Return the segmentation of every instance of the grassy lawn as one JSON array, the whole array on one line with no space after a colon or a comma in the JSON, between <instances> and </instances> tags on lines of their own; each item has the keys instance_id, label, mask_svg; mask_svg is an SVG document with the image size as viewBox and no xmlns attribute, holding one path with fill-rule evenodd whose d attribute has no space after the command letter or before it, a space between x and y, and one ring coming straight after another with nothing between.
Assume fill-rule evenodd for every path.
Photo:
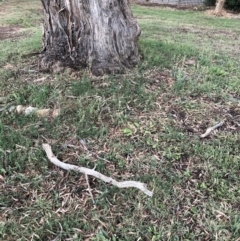
<instances>
[{"instance_id":1,"label":"grassy lawn","mask_svg":"<svg viewBox=\"0 0 240 241\"><path fill-rule=\"evenodd\" d=\"M210 16L204 12L147 7L133 5L132 9L142 29L140 44L142 59L137 68L123 75L107 76L99 78L93 77L85 70L75 73L67 72L57 75L38 72L37 56L26 55L41 50L41 21L42 15L40 1L0 1L0 117L0 241L37 240L146 241L197 241L240 241L240 60L240 36L239 19L218 18ZM63 171L49 163L41 145L46 142L50 143L54 152L60 160L77 165L93 168L118 180L134 180L144 182L155 192L151 199L136 189L119 189L94 178L88 177L95 203L92 202L84 175ZM61 114L56 118L19 115L12 111L16 105L33 106L39 108L61 108ZM210 127L223 120L225 124L203 139L199 137ZM91 154L81 148L83 140ZM7 33L7 28L14 28L15 32ZM3 29L6 33L3 37Z\"/></svg>"}]
</instances>

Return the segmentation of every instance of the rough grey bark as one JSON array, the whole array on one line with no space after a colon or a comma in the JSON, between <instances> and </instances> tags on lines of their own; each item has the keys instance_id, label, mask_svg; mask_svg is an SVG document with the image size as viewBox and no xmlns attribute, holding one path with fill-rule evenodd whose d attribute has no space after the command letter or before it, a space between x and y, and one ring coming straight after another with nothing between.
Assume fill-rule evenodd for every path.
<instances>
[{"instance_id":1,"label":"rough grey bark","mask_svg":"<svg viewBox=\"0 0 240 241\"><path fill-rule=\"evenodd\" d=\"M84 67L89 67L94 75L102 75L106 73L119 73L123 72L125 68L131 68L135 66L139 60L138 41L140 34L140 29L130 10L128 0L41 0L44 10L44 21L43 48L39 62L39 67L44 70L51 71L57 70L67 67L78 69Z\"/></svg>"}]
</instances>

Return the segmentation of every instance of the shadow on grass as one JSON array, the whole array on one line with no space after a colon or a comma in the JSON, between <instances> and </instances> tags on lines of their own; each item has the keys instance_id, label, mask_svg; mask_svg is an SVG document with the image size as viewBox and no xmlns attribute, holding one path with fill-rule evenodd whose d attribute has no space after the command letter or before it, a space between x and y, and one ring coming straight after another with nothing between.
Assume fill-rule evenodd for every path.
<instances>
[{"instance_id":1,"label":"shadow on grass","mask_svg":"<svg viewBox=\"0 0 240 241\"><path fill-rule=\"evenodd\" d=\"M167 68L172 68L172 65L179 57L180 56L188 58L194 57L198 55L198 51L193 48L188 46L182 45L176 45L156 40L150 39L144 39L140 41L140 48L141 54L143 58L143 62L141 63L140 68L141 69L145 70L156 66L162 68L162 69Z\"/></svg>"}]
</instances>

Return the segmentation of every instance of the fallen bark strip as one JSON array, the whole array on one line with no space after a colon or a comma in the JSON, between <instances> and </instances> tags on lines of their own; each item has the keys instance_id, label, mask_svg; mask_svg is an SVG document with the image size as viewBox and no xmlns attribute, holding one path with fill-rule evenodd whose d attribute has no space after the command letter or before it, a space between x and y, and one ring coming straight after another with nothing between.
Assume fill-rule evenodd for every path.
<instances>
[{"instance_id":1,"label":"fallen bark strip","mask_svg":"<svg viewBox=\"0 0 240 241\"><path fill-rule=\"evenodd\" d=\"M223 126L224 122L223 120L222 122L221 122L217 124L212 127L207 128L206 132L199 137L204 138L211 134L211 132L220 127Z\"/></svg>"},{"instance_id":2,"label":"fallen bark strip","mask_svg":"<svg viewBox=\"0 0 240 241\"><path fill-rule=\"evenodd\" d=\"M64 163L57 159L57 158L53 153L50 145L48 144L42 144L42 146L47 155L48 159L55 165L61 168L69 171L70 170L76 171L81 173L95 177L107 183L109 183L120 188L125 188L134 187L139 189L147 195L152 197L153 193L154 192L149 191L146 186L146 184L140 182L134 181L127 181L119 182L98 172L93 169L91 169L83 167L79 167L75 165Z\"/></svg>"}]
</instances>

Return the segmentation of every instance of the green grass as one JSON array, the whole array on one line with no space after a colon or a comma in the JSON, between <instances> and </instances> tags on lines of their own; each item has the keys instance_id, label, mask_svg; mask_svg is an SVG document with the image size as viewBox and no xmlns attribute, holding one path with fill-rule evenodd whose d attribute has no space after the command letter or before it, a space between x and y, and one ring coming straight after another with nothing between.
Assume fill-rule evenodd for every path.
<instances>
[{"instance_id":1,"label":"green grass","mask_svg":"<svg viewBox=\"0 0 240 241\"><path fill-rule=\"evenodd\" d=\"M135 240L166 241L208 240L235 241L239 240L240 232L239 186L240 152L239 118L240 114L239 23L238 19L215 18L203 12L175 10L164 8L151 8L133 5L132 9L142 29L140 48L142 59L137 68L123 75L107 76L96 78L88 75L87 71L71 74L65 73L57 75L38 72L37 56L25 57L29 53L37 51L41 48L41 30L39 22L41 15L39 1L12 1L0 2L0 11L5 11L5 17L0 17L0 26L21 25L25 33L0 41L0 147L0 240L54 240L57 236L57 240L130 241ZM69 173L50 165L40 144L49 142L58 158L72 164L93 168L118 180L134 180L145 182L155 194L151 199L135 189L120 189L89 177L95 204L93 204L88 192L85 177L72 172ZM25 116L10 110L17 105L32 106L40 108L60 108L62 113L56 118L50 117ZM208 128L223 120L226 124L204 139L199 138ZM80 148L83 139L92 155ZM66 145L74 145L75 149ZM16 12L17 7L22 11Z\"/></svg>"},{"instance_id":2,"label":"green grass","mask_svg":"<svg viewBox=\"0 0 240 241\"><path fill-rule=\"evenodd\" d=\"M41 13L43 13L39 1L34 0L27 3L27 5L25 1L21 1L10 0L6 1L0 2L1 13L0 18L0 23L6 25L17 25L24 28L35 27L36 27L36 24L39 24L42 18Z\"/></svg>"}]
</instances>

